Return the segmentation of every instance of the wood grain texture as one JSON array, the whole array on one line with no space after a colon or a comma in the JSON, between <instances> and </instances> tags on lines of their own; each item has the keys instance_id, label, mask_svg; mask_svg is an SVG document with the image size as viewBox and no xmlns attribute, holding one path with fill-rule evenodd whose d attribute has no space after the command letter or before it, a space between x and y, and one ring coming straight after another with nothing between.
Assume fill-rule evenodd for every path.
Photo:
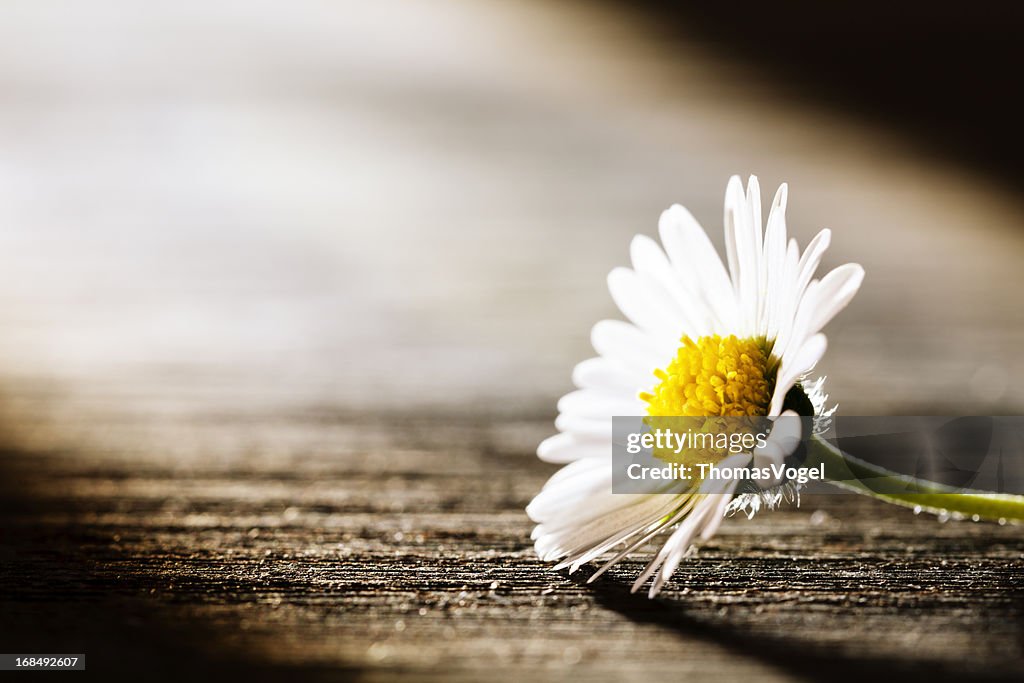
<instances>
[{"instance_id":1,"label":"wood grain texture","mask_svg":"<svg viewBox=\"0 0 1024 683\"><path fill-rule=\"evenodd\" d=\"M526 419L507 424L448 416L401 416L402 429L368 416L319 415L297 429L296 458L266 459L252 445L223 449L215 462L203 456L140 465L114 457L68 458L66 453L5 453L5 483L17 482L17 491L5 491L4 576L3 628L8 650L46 640L59 650L88 652L91 670L129 673L152 657L167 679L195 670L224 673L237 667L258 679L288 675L329 679L473 680L499 678L627 680L691 676L730 680L853 679L900 674L931 681L977 676L1017 680L1022 671L1023 561L1019 527L933 520L846 494L803 499L802 506L726 523L720 536L682 566L661 598L651 601L627 591L643 559L624 563L595 585L551 570L533 556L523 507L550 470L522 448L503 446L505 429L532 436L548 430L547 423ZM297 426L272 412L259 419L253 443L272 442L271 434ZM253 426L251 417L222 416L211 430L228 440ZM183 422L174 431L186 437L192 429ZM317 453L325 432L332 447Z\"/></svg>"}]
</instances>

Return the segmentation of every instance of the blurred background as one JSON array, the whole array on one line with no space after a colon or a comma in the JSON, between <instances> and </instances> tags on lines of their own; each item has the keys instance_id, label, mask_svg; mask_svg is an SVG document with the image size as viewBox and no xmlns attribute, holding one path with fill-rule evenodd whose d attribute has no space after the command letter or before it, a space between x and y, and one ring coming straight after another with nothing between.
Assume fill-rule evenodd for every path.
<instances>
[{"instance_id":1,"label":"blurred background","mask_svg":"<svg viewBox=\"0 0 1024 683\"><path fill-rule=\"evenodd\" d=\"M1019 87L1021 10L1010 3L815 3L799 0L718 4L456 0L173 2L5 0L0 6L0 422L7 481L53 536L26 525L25 538L65 538L69 554L110 580L149 566L142 588L164 591L195 553L259 553L261 528L318 529L313 536L275 538L292 549L324 547L353 563L393 552L392 533L430 532L438 511L500 513L503 542L517 559L531 557L522 507L550 471L533 463L532 449L547 433L574 363L590 354L589 327L601 317L617 317L604 283L610 268L626 264L632 234L655 235L659 213L675 201L690 207L720 248L724 187L730 174L758 174L767 204L780 181L790 183L789 229L804 244L823 226L835 231L824 268L855 260L868 271L862 293L830 327L830 350L820 369L846 414L1015 414L1024 409L1024 248ZM409 483L410 468L480 477L494 452L507 456L505 477L473 503L437 482ZM402 649L371 651L378 639L356 641L336 657L345 662L379 662ZM456 448L425 426L404 441L393 434L419 421L466 437ZM35 559L16 571L45 603L48 587L31 583ZM100 552L66 530L70 519L84 525ZM358 566L345 585L362 587ZM405 528L387 513L406 512ZM379 499L366 491L391 486Z\"/></svg>"},{"instance_id":2,"label":"blurred background","mask_svg":"<svg viewBox=\"0 0 1024 683\"><path fill-rule=\"evenodd\" d=\"M610 268L627 262L631 234L655 234L659 212L675 201L690 207L721 248L721 204L729 174L758 174L768 197L782 180L791 183L790 229L804 243L823 226L836 231L826 266L858 260L869 272L862 296L834 325L825 370L845 409L870 414L879 411L1015 412L1022 404L1024 310L1014 295L1024 282L1018 159L1021 145L1009 38L1019 16L997 3L991 15L859 3L822 15L806 2L742 3L728 12L651 2L632 9L616 3L388 2L354 5L327 2L239 3L6 2L0 27L0 251L1 379L6 391L54 391L58 401L93 400L95 392L142 392L154 400L230 394L242 401L314 402L361 409L450 406L474 411L544 406L567 388L571 364L589 353L588 329L598 318L616 315L603 281Z\"/></svg>"}]
</instances>

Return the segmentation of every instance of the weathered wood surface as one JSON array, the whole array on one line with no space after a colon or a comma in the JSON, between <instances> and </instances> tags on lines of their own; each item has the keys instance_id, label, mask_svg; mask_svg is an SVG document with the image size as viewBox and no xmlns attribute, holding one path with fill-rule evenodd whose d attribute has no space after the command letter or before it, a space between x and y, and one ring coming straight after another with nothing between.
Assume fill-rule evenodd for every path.
<instances>
[{"instance_id":1,"label":"weathered wood surface","mask_svg":"<svg viewBox=\"0 0 1024 683\"><path fill-rule=\"evenodd\" d=\"M851 678L906 673L937 681L967 673L1018 678L1021 671L1022 570L1020 528L930 520L854 497L832 496L803 501L802 507L733 522L693 560L685 563L664 596L654 601L626 592L641 563L626 563L594 585L552 572L532 555L522 508L550 469L537 463L526 445L549 428L544 420L480 421L451 416L401 417L401 426L366 415L322 414L291 416L273 413L165 420L165 428L198 446L170 461L138 463L143 453L96 453L86 460L59 453L5 454L7 490L4 571L17 591L3 600L6 649L38 647L88 653L90 669L129 671L146 665L173 676L193 667L241 667L246 673L274 677L286 671L330 678L349 673L370 679L558 678L568 673L601 681L700 676L718 679ZM222 443L215 459L201 443Z\"/></svg>"},{"instance_id":2,"label":"weathered wood surface","mask_svg":"<svg viewBox=\"0 0 1024 683\"><path fill-rule=\"evenodd\" d=\"M1024 406L1024 310L1013 295L1024 286L1021 202L967 172L923 156L893 135L788 101L762 75L710 57L692 44L666 44L657 30L590 6L453 2L263 4L257 11L197 2L143 9L113 1L106 12L25 2L0 20L0 377L2 649L86 651L91 671L194 677L237 669L254 678L558 679L633 680L705 676L723 680L890 677L894 672L935 680L969 675L1016 679L1022 674L1024 544L1018 527L936 521L848 496L804 501L803 507L730 522L655 602L624 591L643 561L627 562L594 585L552 572L533 556L523 507L552 470L533 457L595 319L614 314L602 283L636 231L652 234L659 210L679 200L717 230L723 183L732 172L760 171L765 186L791 181L791 230L804 241L822 224L836 228L829 264L858 259L869 273L861 298L831 329L830 388L847 413L1020 412Z\"/></svg>"}]
</instances>

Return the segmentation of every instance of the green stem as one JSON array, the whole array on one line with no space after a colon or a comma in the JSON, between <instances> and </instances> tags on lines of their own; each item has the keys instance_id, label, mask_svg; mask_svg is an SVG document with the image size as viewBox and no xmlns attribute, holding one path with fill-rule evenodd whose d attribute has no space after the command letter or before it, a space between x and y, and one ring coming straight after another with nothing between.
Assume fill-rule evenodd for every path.
<instances>
[{"instance_id":1,"label":"green stem","mask_svg":"<svg viewBox=\"0 0 1024 683\"><path fill-rule=\"evenodd\" d=\"M892 503L939 514L961 515L968 518L981 518L1001 521L1024 521L1024 496L958 489L900 474L866 462L844 452L832 444L817 437L812 437L807 443L810 466L823 462L826 480L837 486ZM876 491L873 484L879 485Z\"/></svg>"}]
</instances>

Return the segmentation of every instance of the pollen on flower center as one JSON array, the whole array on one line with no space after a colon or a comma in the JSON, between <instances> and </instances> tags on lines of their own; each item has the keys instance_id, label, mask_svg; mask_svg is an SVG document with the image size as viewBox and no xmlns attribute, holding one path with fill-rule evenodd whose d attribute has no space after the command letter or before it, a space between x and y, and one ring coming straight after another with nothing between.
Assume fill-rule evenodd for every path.
<instances>
[{"instance_id":1,"label":"pollen on flower center","mask_svg":"<svg viewBox=\"0 0 1024 683\"><path fill-rule=\"evenodd\" d=\"M650 393L642 392L639 397L648 403L648 414L652 416L764 416L768 413L775 377L769 370L768 355L764 352L764 339L712 336L701 337L695 342L685 335L676 356L666 368L655 370L654 375L661 381Z\"/></svg>"}]
</instances>

